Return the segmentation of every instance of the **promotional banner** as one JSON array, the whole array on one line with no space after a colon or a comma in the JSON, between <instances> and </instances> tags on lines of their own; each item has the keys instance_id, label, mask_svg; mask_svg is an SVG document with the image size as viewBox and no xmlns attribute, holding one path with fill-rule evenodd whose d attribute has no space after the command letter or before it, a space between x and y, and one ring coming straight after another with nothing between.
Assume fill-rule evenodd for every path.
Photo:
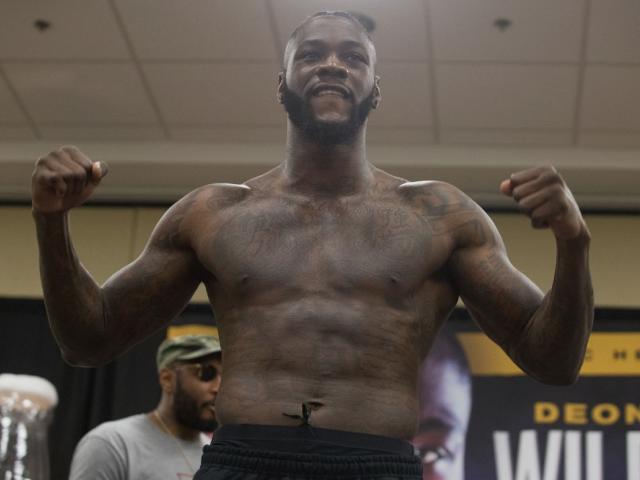
<instances>
[{"instance_id":1,"label":"promotional banner","mask_svg":"<svg viewBox=\"0 0 640 480\"><path fill-rule=\"evenodd\" d=\"M542 384L524 375L486 335L477 331L455 331L454 336L462 346L470 371L472 388L468 389L471 408L466 431L466 450L460 476L455 476L453 467L449 473L429 478L427 461L424 478L480 480L640 480L640 319L604 319L600 316L589 342L585 361L578 381L573 386L551 386ZM450 405L464 404L464 390L458 389L449 397ZM449 452L445 450L441 456L444 461Z\"/></svg>"}]
</instances>

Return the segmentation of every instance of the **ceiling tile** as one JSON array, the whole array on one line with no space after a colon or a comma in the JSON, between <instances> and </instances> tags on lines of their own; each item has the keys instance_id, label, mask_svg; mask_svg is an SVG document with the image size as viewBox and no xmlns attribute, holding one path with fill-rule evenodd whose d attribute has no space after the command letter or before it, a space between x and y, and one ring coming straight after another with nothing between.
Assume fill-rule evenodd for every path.
<instances>
[{"instance_id":1,"label":"ceiling tile","mask_svg":"<svg viewBox=\"0 0 640 480\"><path fill-rule=\"evenodd\" d=\"M588 129L621 129L640 130L640 66L632 67L604 66L588 66L586 70L581 121L581 128Z\"/></svg>"},{"instance_id":2,"label":"ceiling tile","mask_svg":"<svg viewBox=\"0 0 640 480\"><path fill-rule=\"evenodd\" d=\"M20 125L0 124L0 141L18 141L35 140L36 138L33 131L29 127L25 125Z\"/></svg>"},{"instance_id":3,"label":"ceiling tile","mask_svg":"<svg viewBox=\"0 0 640 480\"><path fill-rule=\"evenodd\" d=\"M590 62L640 62L640 2L636 0L591 0L591 11L588 35L588 42L587 57Z\"/></svg>"},{"instance_id":4,"label":"ceiling tile","mask_svg":"<svg viewBox=\"0 0 640 480\"><path fill-rule=\"evenodd\" d=\"M69 140L73 141L84 140L119 141L123 140L132 141L162 140L165 139L162 129L158 126L150 125L122 125L88 126L56 125L52 126L46 125L40 125L39 130L43 138L49 140Z\"/></svg>"},{"instance_id":5,"label":"ceiling tile","mask_svg":"<svg viewBox=\"0 0 640 480\"><path fill-rule=\"evenodd\" d=\"M26 123L26 120L14 96L11 92L5 80L0 77L0 122L7 123Z\"/></svg>"},{"instance_id":6,"label":"ceiling tile","mask_svg":"<svg viewBox=\"0 0 640 480\"><path fill-rule=\"evenodd\" d=\"M610 132L588 131L582 131L579 136L579 145L587 147L616 148L640 148L640 131L630 132Z\"/></svg>"},{"instance_id":7,"label":"ceiling tile","mask_svg":"<svg viewBox=\"0 0 640 480\"><path fill-rule=\"evenodd\" d=\"M276 51L275 40L267 22L266 2L251 0L118 0L118 6L137 55L142 59L265 59L276 60L280 54Z\"/></svg>"},{"instance_id":8,"label":"ceiling tile","mask_svg":"<svg viewBox=\"0 0 640 480\"><path fill-rule=\"evenodd\" d=\"M532 1L494 0L431 0L431 11L434 40L435 58L439 60L462 61L579 61L580 45L585 0L540 0ZM503 32L493 24L498 19L509 19L513 24Z\"/></svg>"},{"instance_id":9,"label":"ceiling tile","mask_svg":"<svg viewBox=\"0 0 640 480\"><path fill-rule=\"evenodd\" d=\"M482 128L571 128L573 122L577 74L577 67L565 66L480 65L442 65L437 68L438 99L439 116L443 127Z\"/></svg>"},{"instance_id":10,"label":"ceiling tile","mask_svg":"<svg viewBox=\"0 0 640 480\"><path fill-rule=\"evenodd\" d=\"M278 69L275 63L263 63L230 63L172 64L156 63L144 65L144 69L157 99L164 118L168 124L187 124L183 126L224 125L245 125L249 126L272 125L283 125L284 115L282 108L276 101L276 94Z\"/></svg>"},{"instance_id":11,"label":"ceiling tile","mask_svg":"<svg viewBox=\"0 0 640 480\"><path fill-rule=\"evenodd\" d=\"M123 59L129 56L118 26L106 0L58 0L54 1L40 0L0 1L0 59ZM40 33L34 26L35 20L45 20L51 23L50 29Z\"/></svg>"},{"instance_id":12,"label":"ceiling tile","mask_svg":"<svg viewBox=\"0 0 640 480\"><path fill-rule=\"evenodd\" d=\"M62 123L96 125L114 123L155 123L156 119L137 72L133 66L127 63L90 64L82 63L5 63L5 69L7 76L19 94L27 110L36 122L53 124Z\"/></svg>"},{"instance_id":13,"label":"ceiling tile","mask_svg":"<svg viewBox=\"0 0 640 480\"><path fill-rule=\"evenodd\" d=\"M379 109L371 113L371 126L402 127L424 127L432 125L432 109L429 85L428 66L424 63L411 63L379 62L377 72L381 78L380 83L382 95L382 101Z\"/></svg>"},{"instance_id":14,"label":"ceiling tile","mask_svg":"<svg viewBox=\"0 0 640 480\"><path fill-rule=\"evenodd\" d=\"M368 15L376 22L376 29L373 34L379 59L406 60L423 60L427 58L426 23L426 17L423 0L353 0L349 1L339 0L327 0L323 1L315 0L273 0L274 15L278 29L280 41L285 45L291 33L296 26L307 17L319 11L334 10L345 10Z\"/></svg>"},{"instance_id":15,"label":"ceiling tile","mask_svg":"<svg viewBox=\"0 0 640 480\"><path fill-rule=\"evenodd\" d=\"M503 145L536 146L544 145L551 146L567 146L572 145L573 141L572 131L568 130L548 131L530 130L526 129L518 130L477 130L455 129L445 129L441 131L441 142L445 144L493 145Z\"/></svg>"}]
</instances>

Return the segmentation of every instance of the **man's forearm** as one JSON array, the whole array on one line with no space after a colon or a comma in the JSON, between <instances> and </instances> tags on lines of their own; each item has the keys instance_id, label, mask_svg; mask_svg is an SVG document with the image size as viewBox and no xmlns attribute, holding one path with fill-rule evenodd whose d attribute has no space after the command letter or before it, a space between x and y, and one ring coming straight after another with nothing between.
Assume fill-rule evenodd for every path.
<instances>
[{"instance_id":1,"label":"man's forearm","mask_svg":"<svg viewBox=\"0 0 640 480\"><path fill-rule=\"evenodd\" d=\"M99 352L103 344L105 321L103 301L100 287L80 263L74 250L69 234L67 213L44 214L34 211L33 215L35 220L40 256L40 272L46 308L50 326L65 359L71 363L99 363Z\"/></svg>"},{"instance_id":2,"label":"man's forearm","mask_svg":"<svg viewBox=\"0 0 640 480\"><path fill-rule=\"evenodd\" d=\"M546 295L542 304L527 324L514 351L514 355L521 367L534 377L546 383L563 384L573 383L576 379L583 361L587 342L592 328L593 318L593 295L588 256L590 240L590 235L586 227L584 232L573 240L557 240L557 257L555 274L552 288Z\"/></svg>"}]
</instances>

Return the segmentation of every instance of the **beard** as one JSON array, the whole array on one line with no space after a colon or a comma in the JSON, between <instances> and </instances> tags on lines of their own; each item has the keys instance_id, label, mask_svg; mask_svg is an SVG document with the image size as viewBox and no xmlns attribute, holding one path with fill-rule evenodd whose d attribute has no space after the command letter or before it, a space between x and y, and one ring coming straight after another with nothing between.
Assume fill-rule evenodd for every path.
<instances>
[{"instance_id":1,"label":"beard","mask_svg":"<svg viewBox=\"0 0 640 480\"><path fill-rule=\"evenodd\" d=\"M173 407L175 419L181 424L190 428L203 432L212 432L217 428L218 424L215 419L203 419L201 415L202 405L198 405L196 400L187 393L182 387L179 374L176 380L176 390L174 394L174 398Z\"/></svg>"},{"instance_id":2,"label":"beard","mask_svg":"<svg viewBox=\"0 0 640 480\"><path fill-rule=\"evenodd\" d=\"M370 94L359 103L353 102L348 120L341 122L326 122L317 120L314 115L308 98L304 98L291 91L285 81L283 89L283 104L290 120L302 133L305 139L323 146L350 145L354 143L362 126L367 119L372 108L374 96L374 87Z\"/></svg>"}]
</instances>

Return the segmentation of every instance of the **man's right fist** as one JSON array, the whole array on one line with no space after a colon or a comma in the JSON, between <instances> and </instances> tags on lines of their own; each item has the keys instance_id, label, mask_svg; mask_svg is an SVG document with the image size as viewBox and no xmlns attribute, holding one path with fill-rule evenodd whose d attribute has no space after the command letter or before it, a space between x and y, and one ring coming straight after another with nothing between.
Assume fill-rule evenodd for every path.
<instances>
[{"instance_id":1,"label":"man's right fist","mask_svg":"<svg viewBox=\"0 0 640 480\"><path fill-rule=\"evenodd\" d=\"M65 146L38 159L32 177L32 203L34 210L44 213L63 212L80 205L89 198L95 188L107 173L107 165L103 162L93 162L73 146Z\"/></svg>"}]
</instances>

